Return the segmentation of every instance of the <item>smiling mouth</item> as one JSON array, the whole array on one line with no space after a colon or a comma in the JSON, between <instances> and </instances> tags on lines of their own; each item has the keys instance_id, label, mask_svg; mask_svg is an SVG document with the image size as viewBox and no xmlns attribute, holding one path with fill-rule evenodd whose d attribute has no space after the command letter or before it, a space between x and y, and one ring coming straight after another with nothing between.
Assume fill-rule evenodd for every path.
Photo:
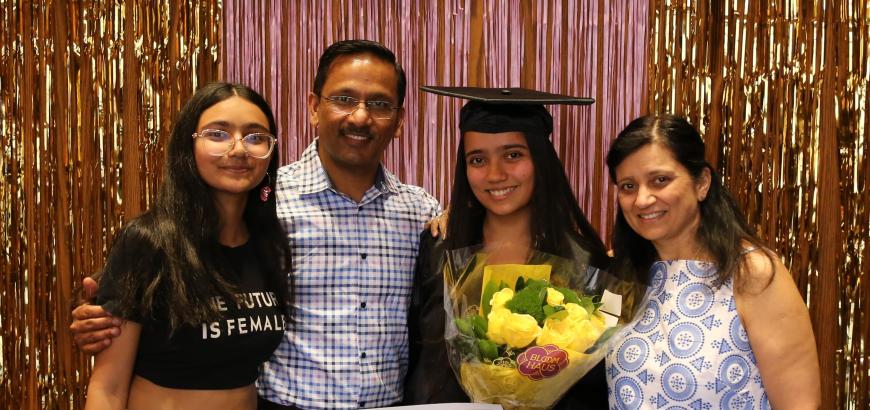
<instances>
[{"instance_id":1,"label":"smiling mouth","mask_svg":"<svg viewBox=\"0 0 870 410\"><path fill-rule=\"evenodd\" d=\"M485 191L487 192L493 196L498 197L503 197L513 191L518 187L516 186L511 186L513 187L509 187L497 189L489 189Z\"/></svg>"},{"instance_id":2,"label":"smiling mouth","mask_svg":"<svg viewBox=\"0 0 870 410\"><path fill-rule=\"evenodd\" d=\"M353 141L359 141L361 142L366 141L371 139L371 135L369 133L355 132L342 132L342 135Z\"/></svg>"},{"instance_id":3,"label":"smiling mouth","mask_svg":"<svg viewBox=\"0 0 870 410\"><path fill-rule=\"evenodd\" d=\"M249 167L223 167L224 170L233 173L244 173L249 171L252 169Z\"/></svg>"},{"instance_id":4,"label":"smiling mouth","mask_svg":"<svg viewBox=\"0 0 870 410\"><path fill-rule=\"evenodd\" d=\"M665 211L659 211L655 212L642 214L638 214L638 217L643 220L651 220L656 219L662 216L667 212Z\"/></svg>"}]
</instances>

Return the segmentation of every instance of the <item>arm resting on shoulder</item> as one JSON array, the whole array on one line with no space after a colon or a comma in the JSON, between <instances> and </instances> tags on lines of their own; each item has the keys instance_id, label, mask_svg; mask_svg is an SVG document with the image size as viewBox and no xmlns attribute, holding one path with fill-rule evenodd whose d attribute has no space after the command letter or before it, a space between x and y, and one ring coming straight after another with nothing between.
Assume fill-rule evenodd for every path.
<instances>
[{"instance_id":1,"label":"arm resting on shoulder","mask_svg":"<svg viewBox=\"0 0 870 410\"><path fill-rule=\"evenodd\" d=\"M735 284L735 295L738 312L744 324L772 408L795 409L818 409L821 402L819 363L813 331L808 309L800 295L791 275L779 259L773 253L769 260L762 251L754 251L745 255L744 273L739 284Z\"/></svg>"},{"instance_id":2,"label":"arm resting on shoulder","mask_svg":"<svg viewBox=\"0 0 870 410\"><path fill-rule=\"evenodd\" d=\"M89 382L85 410L116 409L126 409L127 402L138 345L141 327L138 323L127 321L121 325L122 332L110 346L95 356L95 361Z\"/></svg>"}]
</instances>

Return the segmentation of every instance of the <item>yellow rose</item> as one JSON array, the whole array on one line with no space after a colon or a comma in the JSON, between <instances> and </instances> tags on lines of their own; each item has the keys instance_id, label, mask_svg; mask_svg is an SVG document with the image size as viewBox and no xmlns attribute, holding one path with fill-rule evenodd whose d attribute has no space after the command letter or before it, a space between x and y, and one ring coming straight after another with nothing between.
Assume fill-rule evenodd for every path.
<instances>
[{"instance_id":1,"label":"yellow rose","mask_svg":"<svg viewBox=\"0 0 870 410\"><path fill-rule=\"evenodd\" d=\"M589 316L587 310L579 305L574 303L565 303L565 308L568 313L567 319L573 323L577 323L583 320L586 320Z\"/></svg>"},{"instance_id":2,"label":"yellow rose","mask_svg":"<svg viewBox=\"0 0 870 410\"><path fill-rule=\"evenodd\" d=\"M506 308L499 306L492 309L488 316L487 338L496 343L501 344L505 344L507 343L502 334L503 323L513 314Z\"/></svg>"},{"instance_id":3,"label":"yellow rose","mask_svg":"<svg viewBox=\"0 0 870 410\"><path fill-rule=\"evenodd\" d=\"M558 319L548 318L545 322L540 335L537 340L537 345L541 346L551 344L558 346L560 348L565 349L569 347L576 337L576 332L574 323L567 319Z\"/></svg>"},{"instance_id":4,"label":"yellow rose","mask_svg":"<svg viewBox=\"0 0 870 410\"><path fill-rule=\"evenodd\" d=\"M564 294L553 288L547 288L547 293L546 300L548 305L553 306L558 306L563 304L564 298Z\"/></svg>"},{"instance_id":5,"label":"yellow rose","mask_svg":"<svg viewBox=\"0 0 870 410\"><path fill-rule=\"evenodd\" d=\"M598 339L601 334L603 329L600 328L590 320L584 320L574 325L574 330L576 336L570 346L571 349L579 352L583 352L588 348Z\"/></svg>"},{"instance_id":6,"label":"yellow rose","mask_svg":"<svg viewBox=\"0 0 870 410\"><path fill-rule=\"evenodd\" d=\"M502 324L501 333L508 345L514 348L522 348L533 342L541 334L541 329L538 325L536 320L533 316L526 314L521 314L511 313Z\"/></svg>"},{"instance_id":7,"label":"yellow rose","mask_svg":"<svg viewBox=\"0 0 870 410\"><path fill-rule=\"evenodd\" d=\"M502 307L510 300L514 297L514 291L509 288L505 288L493 294L492 298L490 300L490 304L493 309L498 307Z\"/></svg>"}]
</instances>

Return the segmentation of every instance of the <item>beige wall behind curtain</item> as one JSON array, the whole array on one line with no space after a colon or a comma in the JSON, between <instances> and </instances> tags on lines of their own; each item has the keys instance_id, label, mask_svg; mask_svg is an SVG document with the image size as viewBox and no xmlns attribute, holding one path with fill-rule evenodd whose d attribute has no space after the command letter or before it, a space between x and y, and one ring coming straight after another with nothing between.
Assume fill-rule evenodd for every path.
<instances>
[{"instance_id":1,"label":"beige wall behind curtain","mask_svg":"<svg viewBox=\"0 0 870 410\"><path fill-rule=\"evenodd\" d=\"M870 188L870 159L868 155L870 92L870 49L870 4L864 0L828 0L806 1L778 0L729 2L720 1L653 0L650 6L649 112L682 114L702 130L707 145L708 157L768 245L782 255L810 307L821 362L824 409L865 409L870 407L869 360L867 347L870 336Z\"/></svg>"},{"instance_id":2,"label":"beige wall behind curtain","mask_svg":"<svg viewBox=\"0 0 870 410\"><path fill-rule=\"evenodd\" d=\"M89 364L85 357L73 349L69 331L72 286L104 265L106 251L117 228L144 209L154 197L163 162L163 147L174 115L195 88L217 77L221 14L216 1L183 2L169 1L68 2L58 1L0 1L0 127L0 207L3 219L0 225L0 407L6 409L59 409L82 408Z\"/></svg>"}]
</instances>

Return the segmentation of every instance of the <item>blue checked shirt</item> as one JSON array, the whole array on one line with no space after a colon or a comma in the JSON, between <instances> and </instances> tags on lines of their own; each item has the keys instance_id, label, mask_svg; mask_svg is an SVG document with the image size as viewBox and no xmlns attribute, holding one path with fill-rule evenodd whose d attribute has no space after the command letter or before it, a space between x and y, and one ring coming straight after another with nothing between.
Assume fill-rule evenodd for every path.
<instances>
[{"instance_id":1,"label":"blue checked shirt","mask_svg":"<svg viewBox=\"0 0 870 410\"><path fill-rule=\"evenodd\" d=\"M377 180L358 203L334 189L319 159L315 140L303 153L299 161L279 169L276 182L277 213L288 235L293 254L294 296L294 322L285 333L284 339L264 368L257 383L259 396L272 402L308 409L345 409L386 406L400 401L408 363L407 315L420 234L424 224L440 211L438 201L419 187L404 184L382 167Z\"/></svg>"}]
</instances>

